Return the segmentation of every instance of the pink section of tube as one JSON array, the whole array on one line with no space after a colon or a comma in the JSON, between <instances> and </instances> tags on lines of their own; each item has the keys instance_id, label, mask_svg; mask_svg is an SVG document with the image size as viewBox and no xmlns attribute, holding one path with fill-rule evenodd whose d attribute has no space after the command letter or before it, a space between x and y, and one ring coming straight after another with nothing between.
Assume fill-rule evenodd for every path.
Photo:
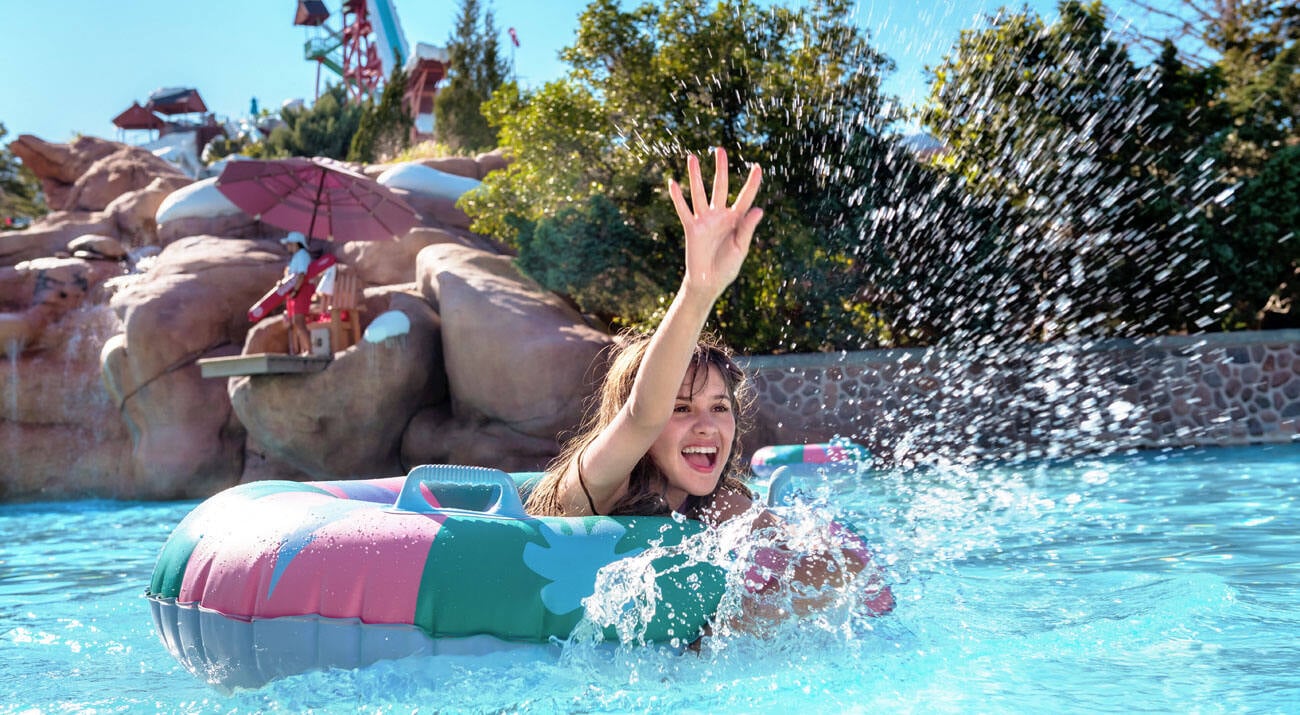
<instances>
[{"instance_id":1,"label":"pink section of tube","mask_svg":"<svg viewBox=\"0 0 1300 715\"><path fill-rule=\"evenodd\" d=\"M424 565L442 521L434 516L391 512L369 503L304 492L287 492L249 501L212 528L197 545L188 564L178 599L179 603L195 603L228 616L247 619L312 614L335 618L359 618L362 622L412 623Z\"/></svg>"}]
</instances>

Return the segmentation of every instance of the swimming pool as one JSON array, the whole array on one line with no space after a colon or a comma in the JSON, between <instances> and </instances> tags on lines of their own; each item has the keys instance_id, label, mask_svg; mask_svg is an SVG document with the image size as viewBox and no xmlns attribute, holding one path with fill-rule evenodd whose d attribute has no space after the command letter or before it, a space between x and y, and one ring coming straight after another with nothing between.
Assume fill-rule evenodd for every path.
<instances>
[{"instance_id":1,"label":"swimming pool","mask_svg":"<svg viewBox=\"0 0 1300 715\"><path fill-rule=\"evenodd\" d=\"M934 466L902 472L871 472L830 484L837 502L889 561L898 607L892 615L866 623L827 620L792 625L769 640L735 637L693 656L644 649L623 651L575 643L540 659L535 654L404 659L353 671L316 672L277 681L260 690L221 695L186 671L166 652L154 632L143 592L162 541L195 503L88 503L0 505L0 711L259 712L339 711L400 712L633 712L667 710L695 712L1006 712L1296 712L1300 706L1300 551L1295 544L1300 525L1300 445L1180 451L1018 466Z\"/></svg>"}]
</instances>

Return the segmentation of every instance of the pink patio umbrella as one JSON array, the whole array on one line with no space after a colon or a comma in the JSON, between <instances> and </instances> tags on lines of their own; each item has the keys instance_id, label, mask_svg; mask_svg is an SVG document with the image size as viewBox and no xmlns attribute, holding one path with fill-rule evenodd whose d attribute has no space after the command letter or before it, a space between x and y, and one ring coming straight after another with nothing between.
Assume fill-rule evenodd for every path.
<instances>
[{"instance_id":1,"label":"pink patio umbrella","mask_svg":"<svg viewBox=\"0 0 1300 715\"><path fill-rule=\"evenodd\" d=\"M334 160L318 158L232 161L226 165L216 182L217 189L240 209L269 224L290 231L299 231L310 237L341 241L358 240L387 240L404 234L419 222L419 214L390 189Z\"/></svg>"}]
</instances>

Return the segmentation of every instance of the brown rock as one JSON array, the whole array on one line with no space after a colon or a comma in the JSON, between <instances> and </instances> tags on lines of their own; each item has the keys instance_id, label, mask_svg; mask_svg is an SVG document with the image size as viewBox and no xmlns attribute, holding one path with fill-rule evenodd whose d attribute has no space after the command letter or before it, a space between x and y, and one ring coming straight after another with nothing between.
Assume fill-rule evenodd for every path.
<instances>
[{"instance_id":1,"label":"brown rock","mask_svg":"<svg viewBox=\"0 0 1300 715\"><path fill-rule=\"evenodd\" d=\"M474 158L466 157L444 157L425 159L420 161L424 166L454 175L476 179L481 179L481 170L479 164Z\"/></svg>"},{"instance_id":2,"label":"brown rock","mask_svg":"<svg viewBox=\"0 0 1300 715\"><path fill-rule=\"evenodd\" d=\"M22 261L55 255L63 251L71 240L85 234L117 235L116 223L106 213L60 212L44 217L30 228L20 231L5 232L0 235L0 265L12 265Z\"/></svg>"},{"instance_id":3,"label":"brown rock","mask_svg":"<svg viewBox=\"0 0 1300 715\"><path fill-rule=\"evenodd\" d=\"M492 422L480 423L458 419L451 415L449 406L438 406L424 409L413 417L404 436L402 447L403 464L408 468L422 464L466 464L493 467L511 472L544 470L547 464L558 454L559 446L556 436L539 437L515 431L505 424Z\"/></svg>"},{"instance_id":4,"label":"brown rock","mask_svg":"<svg viewBox=\"0 0 1300 715\"><path fill-rule=\"evenodd\" d=\"M591 393L599 376L592 367L597 357L611 342L609 336L589 327L573 309L516 270L511 259L445 242L423 249L417 259L417 278L422 291L442 316L446 368L452 394L453 416L464 424L499 423L515 433L549 440L580 422L583 400Z\"/></svg>"},{"instance_id":5,"label":"brown rock","mask_svg":"<svg viewBox=\"0 0 1300 715\"><path fill-rule=\"evenodd\" d=\"M41 348L10 359L13 375L5 384L6 399L0 402L0 501L93 497L131 497L122 480L131 448L126 427L100 383L99 352L104 341L121 327L106 306L88 306L56 315L50 304L38 304L27 312L51 311L37 339ZM0 331L6 317L0 314Z\"/></svg>"},{"instance_id":6,"label":"brown rock","mask_svg":"<svg viewBox=\"0 0 1300 715\"><path fill-rule=\"evenodd\" d=\"M208 217L191 217L174 220L158 226L157 233L159 243L165 246L184 238L196 236L217 236L240 239L266 239L285 236L285 231L270 226L254 219L246 214L225 214Z\"/></svg>"},{"instance_id":7,"label":"brown rock","mask_svg":"<svg viewBox=\"0 0 1300 715\"><path fill-rule=\"evenodd\" d=\"M475 159L479 167L479 175L475 178L484 179L489 173L507 168L510 162L506 157L505 149L499 148L490 152L479 154Z\"/></svg>"},{"instance_id":8,"label":"brown rock","mask_svg":"<svg viewBox=\"0 0 1300 715\"><path fill-rule=\"evenodd\" d=\"M229 394L241 422L271 456L315 478L359 478L403 474L401 454L404 433L413 416L427 406L443 402L448 394L442 367L437 315L417 296L398 292L387 294L388 309L402 311L412 323L409 334L374 344L366 341L335 354L334 360L321 372L293 375L270 375L230 378ZM251 335L245 351L256 352L275 329L261 327L257 336Z\"/></svg>"},{"instance_id":9,"label":"brown rock","mask_svg":"<svg viewBox=\"0 0 1300 715\"><path fill-rule=\"evenodd\" d=\"M147 187L157 178L162 177L174 182L189 182L189 178L168 162L139 147L124 146L116 151L95 161L74 183L65 205L70 208L93 211L103 210L115 199L126 193Z\"/></svg>"},{"instance_id":10,"label":"brown rock","mask_svg":"<svg viewBox=\"0 0 1300 715\"><path fill-rule=\"evenodd\" d=\"M38 178L49 178L71 185L96 161L117 151L126 145L87 135L81 136L69 145L47 142L33 135L23 134L8 146Z\"/></svg>"},{"instance_id":11,"label":"brown rock","mask_svg":"<svg viewBox=\"0 0 1300 715\"><path fill-rule=\"evenodd\" d=\"M32 135L23 134L8 146L41 181L47 204L51 209L60 210L68 207L73 185L96 161L117 151L126 145L89 136L82 136L71 144L57 144L46 142Z\"/></svg>"},{"instance_id":12,"label":"brown rock","mask_svg":"<svg viewBox=\"0 0 1300 715\"><path fill-rule=\"evenodd\" d=\"M123 322L124 332L108 342L103 351L104 382L131 428L133 438L132 469L134 484L141 497L170 498L205 496L239 481L242 470L244 432L233 414L223 381L204 379L195 363L198 358L237 354L249 329L246 312L281 275L285 258L256 242L205 236L183 239L165 248L148 271L113 297L111 304Z\"/></svg>"},{"instance_id":13,"label":"brown rock","mask_svg":"<svg viewBox=\"0 0 1300 715\"><path fill-rule=\"evenodd\" d=\"M341 244L334 251L341 262L354 268L362 281L370 285L392 285L409 283L415 280L416 257L420 251L427 246L439 243L465 243L464 239L443 230L430 228L416 228L394 241L354 241Z\"/></svg>"},{"instance_id":14,"label":"brown rock","mask_svg":"<svg viewBox=\"0 0 1300 715\"><path fill-rule=\"evenodd\" d=\"M471 220L466 213L456 206L456 200L443 197L433 196L406 191L399 189L392 189L420 214L422 222L427 226L452 230L468 230L471 224Z\"/></svg>"},{"instance_id":15,"label":"brown rock","mask_svg":"<svg viewBox=\"0 0 1300 715\"><path fill-rule=\"evenodd\" d=\"M159 243L165 245L184 237L201 235L222 236L234 238L277 238L285 236L285 231L265 224L239 209L221 194L215 185L215 177L191 183L168 194L159 205L155 215Z\"/></svg>"},{"instance_id":16,"label":"brown rock","mask_svg":"<svg viewBox=\"0 0 1300 715\"><path fill-rule=\"evenodd\" d=\"M115 238L98 234L84 234L69 242L67 249L75 258L91 260L123 260L128 256L127 251L120 241Z\"/></svg>"},{"instance_id":17,"label":"brown rock","mask_svg":"<svg viewBox=\"0 0 1300 715\"><path fill-rule=\"evenodd\" d=\"M126 271L119 262L74 258L45 258L24 262L14 267L18 270L32 272L35 277L33 285L33 304L53 304L64 312L80 306L88 299L100 303L105 296L105 283L111 279L122 276Z\"/></svg>"},{"instance_id":18,"label":"brown rock","mask_svg":"<svg viewBox=\"0 0 1300 715\"><path fill-rule=\"evenodd\" d=\"M15 310L24 310L32 306L45 305L55 309L57 317L81 305L88 296L97 297L102 291L102 285L109 279L123 274L123 268L118 264L74 258L52 258L48 257L19 263L12 268L0 268L0 305Z\"/></svg>"},{"instance_id":19,"label":"brown rock","mask_svg":"<svg viewBox=\"0 0 1300 715\"><path fill-rule=\"evenodd\" d=\"M191 183L188 178L175 176L161 176L155 178L147 187L125 193L112 200L104 211L112 216L122 237L132 246L152 245L159 243L156 216L159 207L165 198L176 190ZM224 235L204 231L194 235Z\"/></svg>"}]
</instances>

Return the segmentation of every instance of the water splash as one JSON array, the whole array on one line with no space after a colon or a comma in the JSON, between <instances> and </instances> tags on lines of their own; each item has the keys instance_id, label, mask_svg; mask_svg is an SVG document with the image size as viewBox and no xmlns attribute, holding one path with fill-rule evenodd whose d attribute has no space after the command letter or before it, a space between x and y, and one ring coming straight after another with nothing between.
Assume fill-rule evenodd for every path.
<instances>
[{"instance_id":1,"label":"water splash","mask_svg":"<svg viewBox=\"0 0 1300 715\"><path fill-rule=\"evenodd\" d=\"M604 633L612 630L621 649L646 647L645 633L658 608L672 609L676 606L662 599L656 581L681 572L689 590L703 588L692 566L708 563L721 571L725 589L702 642L699 633L680 633L668 645L675 653L690 646L721 652L733 640L754 638L779 640L796 630L806 636L809 629L832 633L847 642L874 628L873 602L891 578L887 564L898 561L893 555L875 553L865 570L852 554L861 542L835 524L842 515L827 504L825 488L813 500L774 510L781 517L775 522L759 503L745 514L694 535L673 546L655 545L635 556L612 563L598 572L594 594L583 600L584 618L565 645L568 658L606 645ZM823 569L825 582L819 585L805 573L811 562Z\"/></svg>"}]
</instances>

